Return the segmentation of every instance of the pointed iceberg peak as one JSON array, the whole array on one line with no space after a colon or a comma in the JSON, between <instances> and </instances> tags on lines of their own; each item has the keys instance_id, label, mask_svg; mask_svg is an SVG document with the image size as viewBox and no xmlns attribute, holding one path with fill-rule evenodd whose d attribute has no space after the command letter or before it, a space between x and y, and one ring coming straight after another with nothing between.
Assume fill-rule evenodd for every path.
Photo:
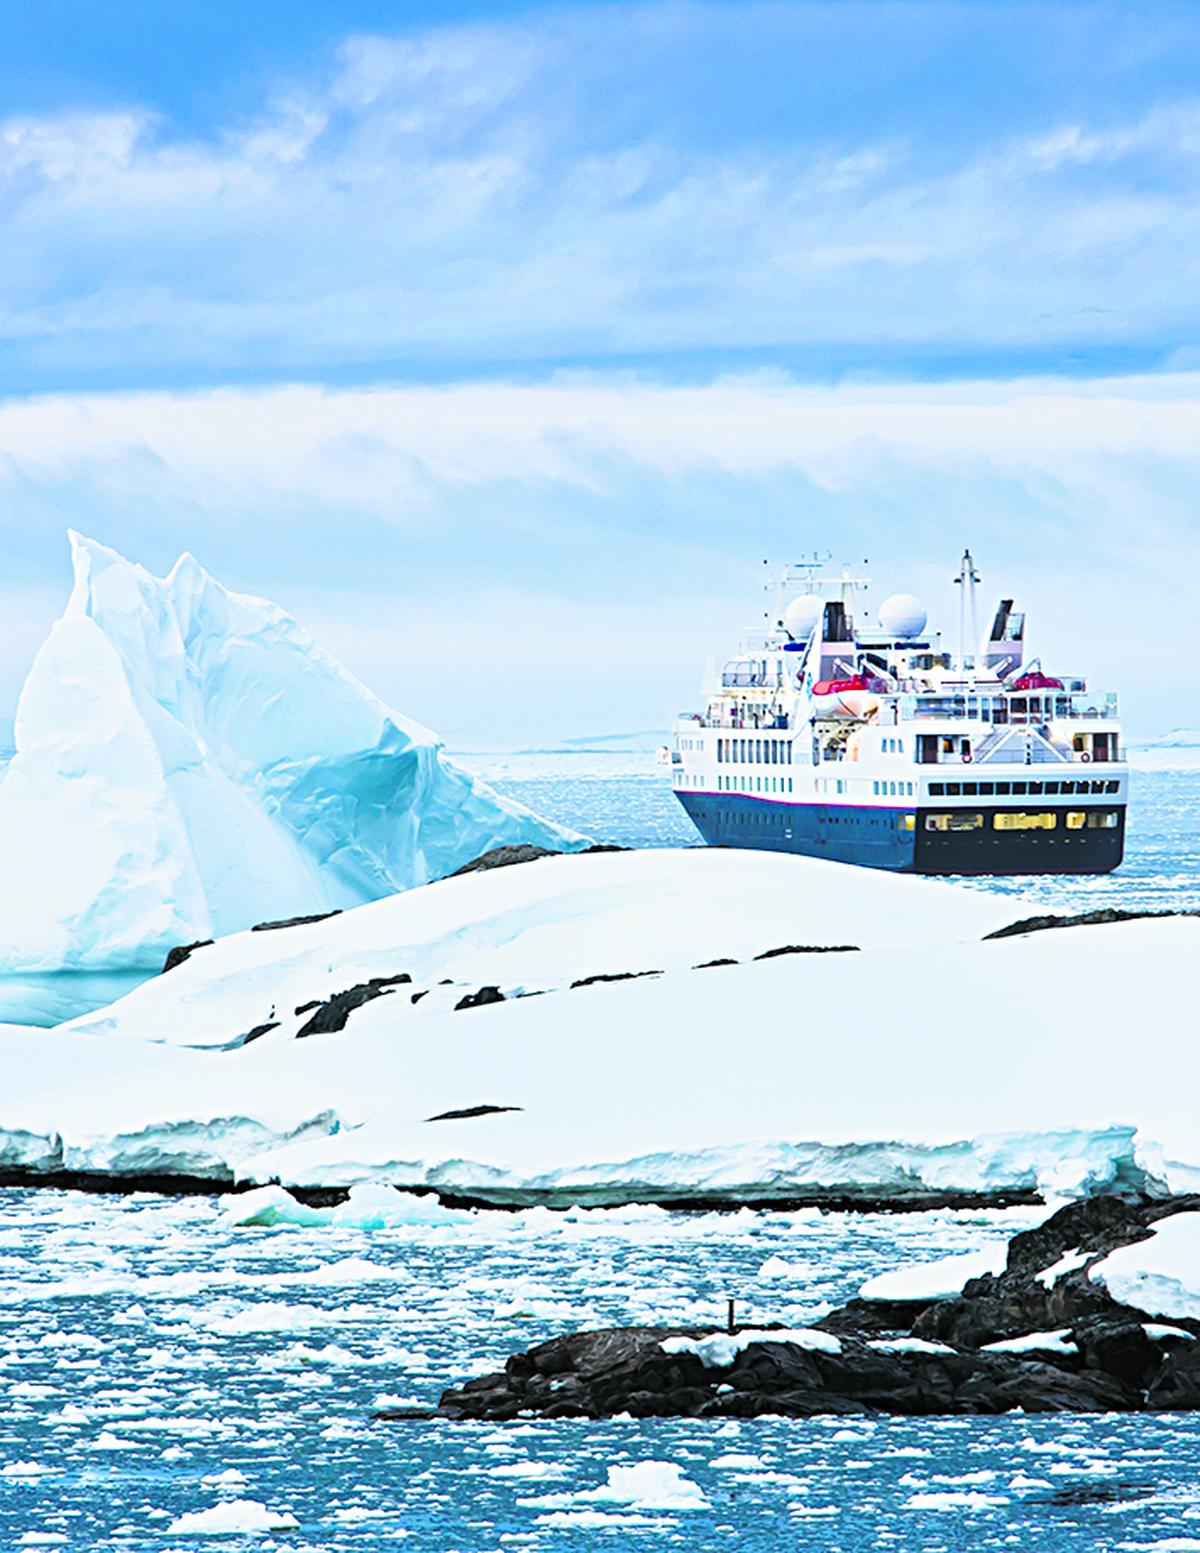
<instances>
[{"instance_id":1,"label":"pointed iceberg peak","mask_svg":"<svg viewBox=\"0 0 1200 1553\"><path fill-rule=\"evenodd\" d=\"M439 878L499 845L525 843L569 851L585 841L496 793L448 759L435 735L386 706L277 605L227 590L186 553L163 579L75 531L70 532L74 585L68 607L38 655L22 694L15 756L0 791L0 863L9 879L37 880L35 890L0 895L0 934L7 975L0 975L0 1018L29 1019L30 1000L5 1001L11 977L45 975L61 999L65 972L149 974L174 944L237 931L261 921L345 908ZM34 1023L65 1016L81 1007L34 999Z\"/></svg>"}]
</instances>

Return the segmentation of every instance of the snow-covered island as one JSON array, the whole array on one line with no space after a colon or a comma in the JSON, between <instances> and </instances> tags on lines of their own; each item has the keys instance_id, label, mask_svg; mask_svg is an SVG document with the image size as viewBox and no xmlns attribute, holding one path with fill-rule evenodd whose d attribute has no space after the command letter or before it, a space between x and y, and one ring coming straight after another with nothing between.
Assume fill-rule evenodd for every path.
<instances>
[{"instance_id":1,"label":"snow-covered island","mask_svg":"<svg viewBox=\"0 0 1200 1553\"><path fill-rule=\"evenodd\" d=\"M1010 898L778 854L699 849L561 855L447 879L316 921L235 935L201 947L113 1004L51 1030L0 1030L0 1053L9 1077L0 1104L0 1164L10 1179L178 1180L179 1184L276 1182L302 1192L374 1183L479 1203L780 1202L992 1202L1186 1186L1197 1163L1189 1085L1161 1078L1191 1072L1190 969L1200 945L1200 920L1177 916L1002 935L1019 913ZM1154 1062L1130 1059L1136 1031L1153 1031Z\"/></svg>"}]
</instances>

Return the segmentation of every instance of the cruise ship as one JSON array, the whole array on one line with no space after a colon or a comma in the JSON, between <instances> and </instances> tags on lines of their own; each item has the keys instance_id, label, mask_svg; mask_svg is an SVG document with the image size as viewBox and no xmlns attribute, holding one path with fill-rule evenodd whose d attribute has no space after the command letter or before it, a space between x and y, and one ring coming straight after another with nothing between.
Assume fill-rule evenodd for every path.
<instances>
[{"instance_id":1,"label":"cruise ship","mask_svg":"<svg viewBox=\"0 0 1200 1553\"><path fill-rule=\"evenodd\" d=\"M957 653L945 651L918 598L898 593L881 603L874 628L859 613L868 578L829 575L820 561L789 566L778 583L767 629L710 677L704 710L678 718L669 755L673 790L707 844L789 851L869 867L942 875L1083 874L1111 872L1122 861L1128 785L1115 693L1091 691L1084 679L1052 672L1026 654L1024 614L1003 598L982 637L977 616L978 573L968 550L958 575L960 626Z\"/></svg>"}]
</instances>

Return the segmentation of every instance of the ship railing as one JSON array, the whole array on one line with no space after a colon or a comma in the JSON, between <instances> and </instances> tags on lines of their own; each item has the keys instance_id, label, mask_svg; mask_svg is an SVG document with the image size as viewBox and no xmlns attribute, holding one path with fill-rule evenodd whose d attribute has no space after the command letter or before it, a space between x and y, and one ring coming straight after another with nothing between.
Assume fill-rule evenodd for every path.
<instances>
[{"instance_id":1,"label":"ship railing","mask_svg":"<svg viewBox=\"0 0 1200 1553\"><path fill-rule=\"evenodd\" d=\"M1117 719L1117 697L1111 693L1002 695L901 693L896 699L898 716L903 721L934 717L981 721L1000 726L1040 724L1057 721L1103 721Z\"/></svg>"}]
</instances>

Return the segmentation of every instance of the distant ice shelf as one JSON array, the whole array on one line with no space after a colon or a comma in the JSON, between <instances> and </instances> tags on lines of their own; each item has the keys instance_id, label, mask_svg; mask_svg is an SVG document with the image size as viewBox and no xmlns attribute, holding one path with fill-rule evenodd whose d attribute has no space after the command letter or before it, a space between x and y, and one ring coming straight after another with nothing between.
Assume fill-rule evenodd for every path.
<instances>
[{"instance_id":1,"label":"distant ice shelf","mask_svg":"<svg viewBox=\"0 0 1200 1553\"><path fill-rule=\"evenodd\" d=\"M21 695L15 727L16 751L0 784L0 863L7 885L0 899L0 1019L48 1025L109 1000L161 966L171 946L239 931L258 922L351 907L440 877L498 845L525 842L564 851L584 840L504 798L449 760L434 733L386 707L275 604L225 590L188 554L161 580L93 541L71 534L74 583L68 606L38 654Z\"/></svg>"}]
</instances>

